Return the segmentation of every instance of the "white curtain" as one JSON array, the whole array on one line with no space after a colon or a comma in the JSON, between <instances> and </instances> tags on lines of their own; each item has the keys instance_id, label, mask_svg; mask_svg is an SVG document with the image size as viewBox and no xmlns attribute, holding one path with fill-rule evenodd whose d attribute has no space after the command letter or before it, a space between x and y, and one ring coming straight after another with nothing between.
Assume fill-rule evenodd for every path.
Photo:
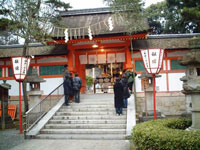
<instances>
[{"instance_id":1,"label":"white curtain","mask_svg":"<svg viewBox=\"0 0 200 150\"><path fill-rule=\"evenodd\" d=\"M116 53L116 61L119 62L125 62L125 53Z\"/></svg>"},{"instance_id":2,"label":"white curtain","mask_svg":"<svg viewBox=\"0 0 200 150\"><path fill-rule=\"evenodd\" d=\"M80 64L87 64L87 55L79 55Z\"/></svg>"},{"instance_id":3,"label":"white curtain","mask_svg":"<svg viewBox=\"0 0 200 150\"><path fill-rule=\"evenodd\" d=\"M89 63L90 64L96 64L97 60L96 62L96 55L88 55Z\"/></svg>"},{"instance_id":4,"label":"white curtain","mask_svg":"<svg viewBox=\"0 0 200 150\"><path fill-rule=\"evenodd\" d=\"M98 64L102 64L106 63L106 55L104 54L99 54L97 55L98 57Z\"/></svg>"},{"instance_id":5,"label":"white curtain","mask_svg":"<svg viewBox=\"0 0 200 150\"><path fill-rule=\"evenodd\" d=\"M115 63L115 53L110 53L112 54L107 54L107 63Z\"/></svg>"}]
</instances>

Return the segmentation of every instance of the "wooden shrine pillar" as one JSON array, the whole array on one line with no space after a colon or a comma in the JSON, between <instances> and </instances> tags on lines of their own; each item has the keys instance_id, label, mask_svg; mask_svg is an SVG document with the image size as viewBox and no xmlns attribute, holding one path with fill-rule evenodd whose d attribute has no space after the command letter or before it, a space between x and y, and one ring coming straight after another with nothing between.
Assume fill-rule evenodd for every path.
<instances>
[{"instance_id":1,"label":"wooden shrine pillar","mask_svg":"<svg viewBox=\"0 0 200 150\"><path fill-rule=\"evenodd\" d=\"M131 71L133 66L132 65L132 61L131 52L129 48L130 42L127 42L128 44L125 49L125 53L126 61L124 64L123 69L127 69L130 70L131 68Z\"/></svg>"},{"instance_id":2,"label":"wooden shrine pillar","mask_svg":"<svg viewBox=\"0 0 200 150\"><path fill-rule=\"evenodd\" d=\"M71 44L69 44L68 47L68 70L73 73L77 72L76 71L75 66L76 65L75 58L75 51Z\"/></svg>"},{"instance_id":3,"label":"wooden shrine pillar","mask_svg":"<svg viewBox=\"0 0 200 150\"><path fill-rule=\"evenodd\" d=\"M85 64L80 64L79 55L76 51L75 54L75 69L82 81L82 84L81 93L84 93L86 90L86 77L85 68Z\"/></svg>"}]
</instances>

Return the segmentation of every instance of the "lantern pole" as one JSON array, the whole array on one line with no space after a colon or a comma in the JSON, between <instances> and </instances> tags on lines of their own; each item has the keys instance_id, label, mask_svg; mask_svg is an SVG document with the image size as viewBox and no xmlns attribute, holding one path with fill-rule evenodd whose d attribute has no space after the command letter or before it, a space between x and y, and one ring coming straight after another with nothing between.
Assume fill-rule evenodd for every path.
<instances>
[{"instance_id":1,"label":"lantern pole","mask_svg":"<svg viewBox=\"0 0 200 150\"><path fill-rule=\"evenodd\" d=\"M20 129L20 134L22 134L22 118L21 105L21 81L19 81L19 115Z\"/></svg>"},{"instance_id":2,"label":"lantern pole","mask_svg":"<svg viewBox=\"0 0 200 150\"><path fill-rule=\"evenodd\" d=\"M152 75L153 81L153 97L154 111L154 120L158 119L157 118L156 107L156 96L155 85L156 87L155 82L155 74Z\"/></svg>"},{"instance_id":3,"label":"lantern pole","mask_svg":"<svg viewBox=\"0 0 200 150\"><path fill-rule=\"evenodd\" d=\"M27 73L29 69L30 62L30 58L22 57L13 57L12 59L11 57L12 65L13 72L15 79L15 80L19 82L19 130L20 130L19 134L22 134L23 130L22 125L22 116L21 101L21 81L22 83L25 79Z\"/></svg>"}]
</instances>

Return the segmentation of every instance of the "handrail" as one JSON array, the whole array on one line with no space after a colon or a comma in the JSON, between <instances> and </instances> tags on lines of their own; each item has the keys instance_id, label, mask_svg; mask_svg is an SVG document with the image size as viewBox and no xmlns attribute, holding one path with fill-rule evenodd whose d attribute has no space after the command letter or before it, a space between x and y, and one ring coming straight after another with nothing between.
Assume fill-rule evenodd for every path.
<instances>
[{"instance_id":1,"label":"handrail","mask_svg":"<svg viewBox=\"0 0 200 150\"><path fill-rule=\"evenodd\" d=\"M57 104L57 103L64 95L63 83L62 83L57 87L44 98L39 102L36 104L25 113L25 128L24 133L26 136L26 133L32 129L36 123L38 123L41 119L51 108Z\"/></svg>"},{"instance_id":2,"label":"handrail","mask_svg":"<svg viewBox=\"0 0 200 150\"><path fill-rule=\"evenodd\" d=\"M57 89L64 84L62 83L49 94L43 99L38 103L36 104L25 113L27 115L29 113L42 102L46 99L55 91L57 90L55 89Z\"/></svg>"}]
</instances>

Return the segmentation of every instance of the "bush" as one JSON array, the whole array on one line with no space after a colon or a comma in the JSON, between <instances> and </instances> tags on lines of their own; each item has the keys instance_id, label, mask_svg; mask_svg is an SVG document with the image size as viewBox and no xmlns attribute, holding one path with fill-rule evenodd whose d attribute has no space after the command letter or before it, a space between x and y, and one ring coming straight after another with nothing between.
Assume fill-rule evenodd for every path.
<instances>
[{"instance_id":1,"label":"bush","mask_svg":"<svg viewBox=\"0 0 200 150\"><path fill-rule=\"evenodd\" d=\"M133 129L131 137L136 148L136 150L200 150L200 132L196 131L186 131L185 129L189 127L192 123L191 119L164 119L160 120L156 120L150 121L136 125Z\"/></svg>"},{"instance_id":2,"label":"bush","mask_svg":"<svg viewBox=\"0 0 200 150\"><path fill-rule=\"evenodd\" d=\"M93 78L89 76L86 76L86 82L88 89L93 85Z\"/></svg>"}]
</instances>

